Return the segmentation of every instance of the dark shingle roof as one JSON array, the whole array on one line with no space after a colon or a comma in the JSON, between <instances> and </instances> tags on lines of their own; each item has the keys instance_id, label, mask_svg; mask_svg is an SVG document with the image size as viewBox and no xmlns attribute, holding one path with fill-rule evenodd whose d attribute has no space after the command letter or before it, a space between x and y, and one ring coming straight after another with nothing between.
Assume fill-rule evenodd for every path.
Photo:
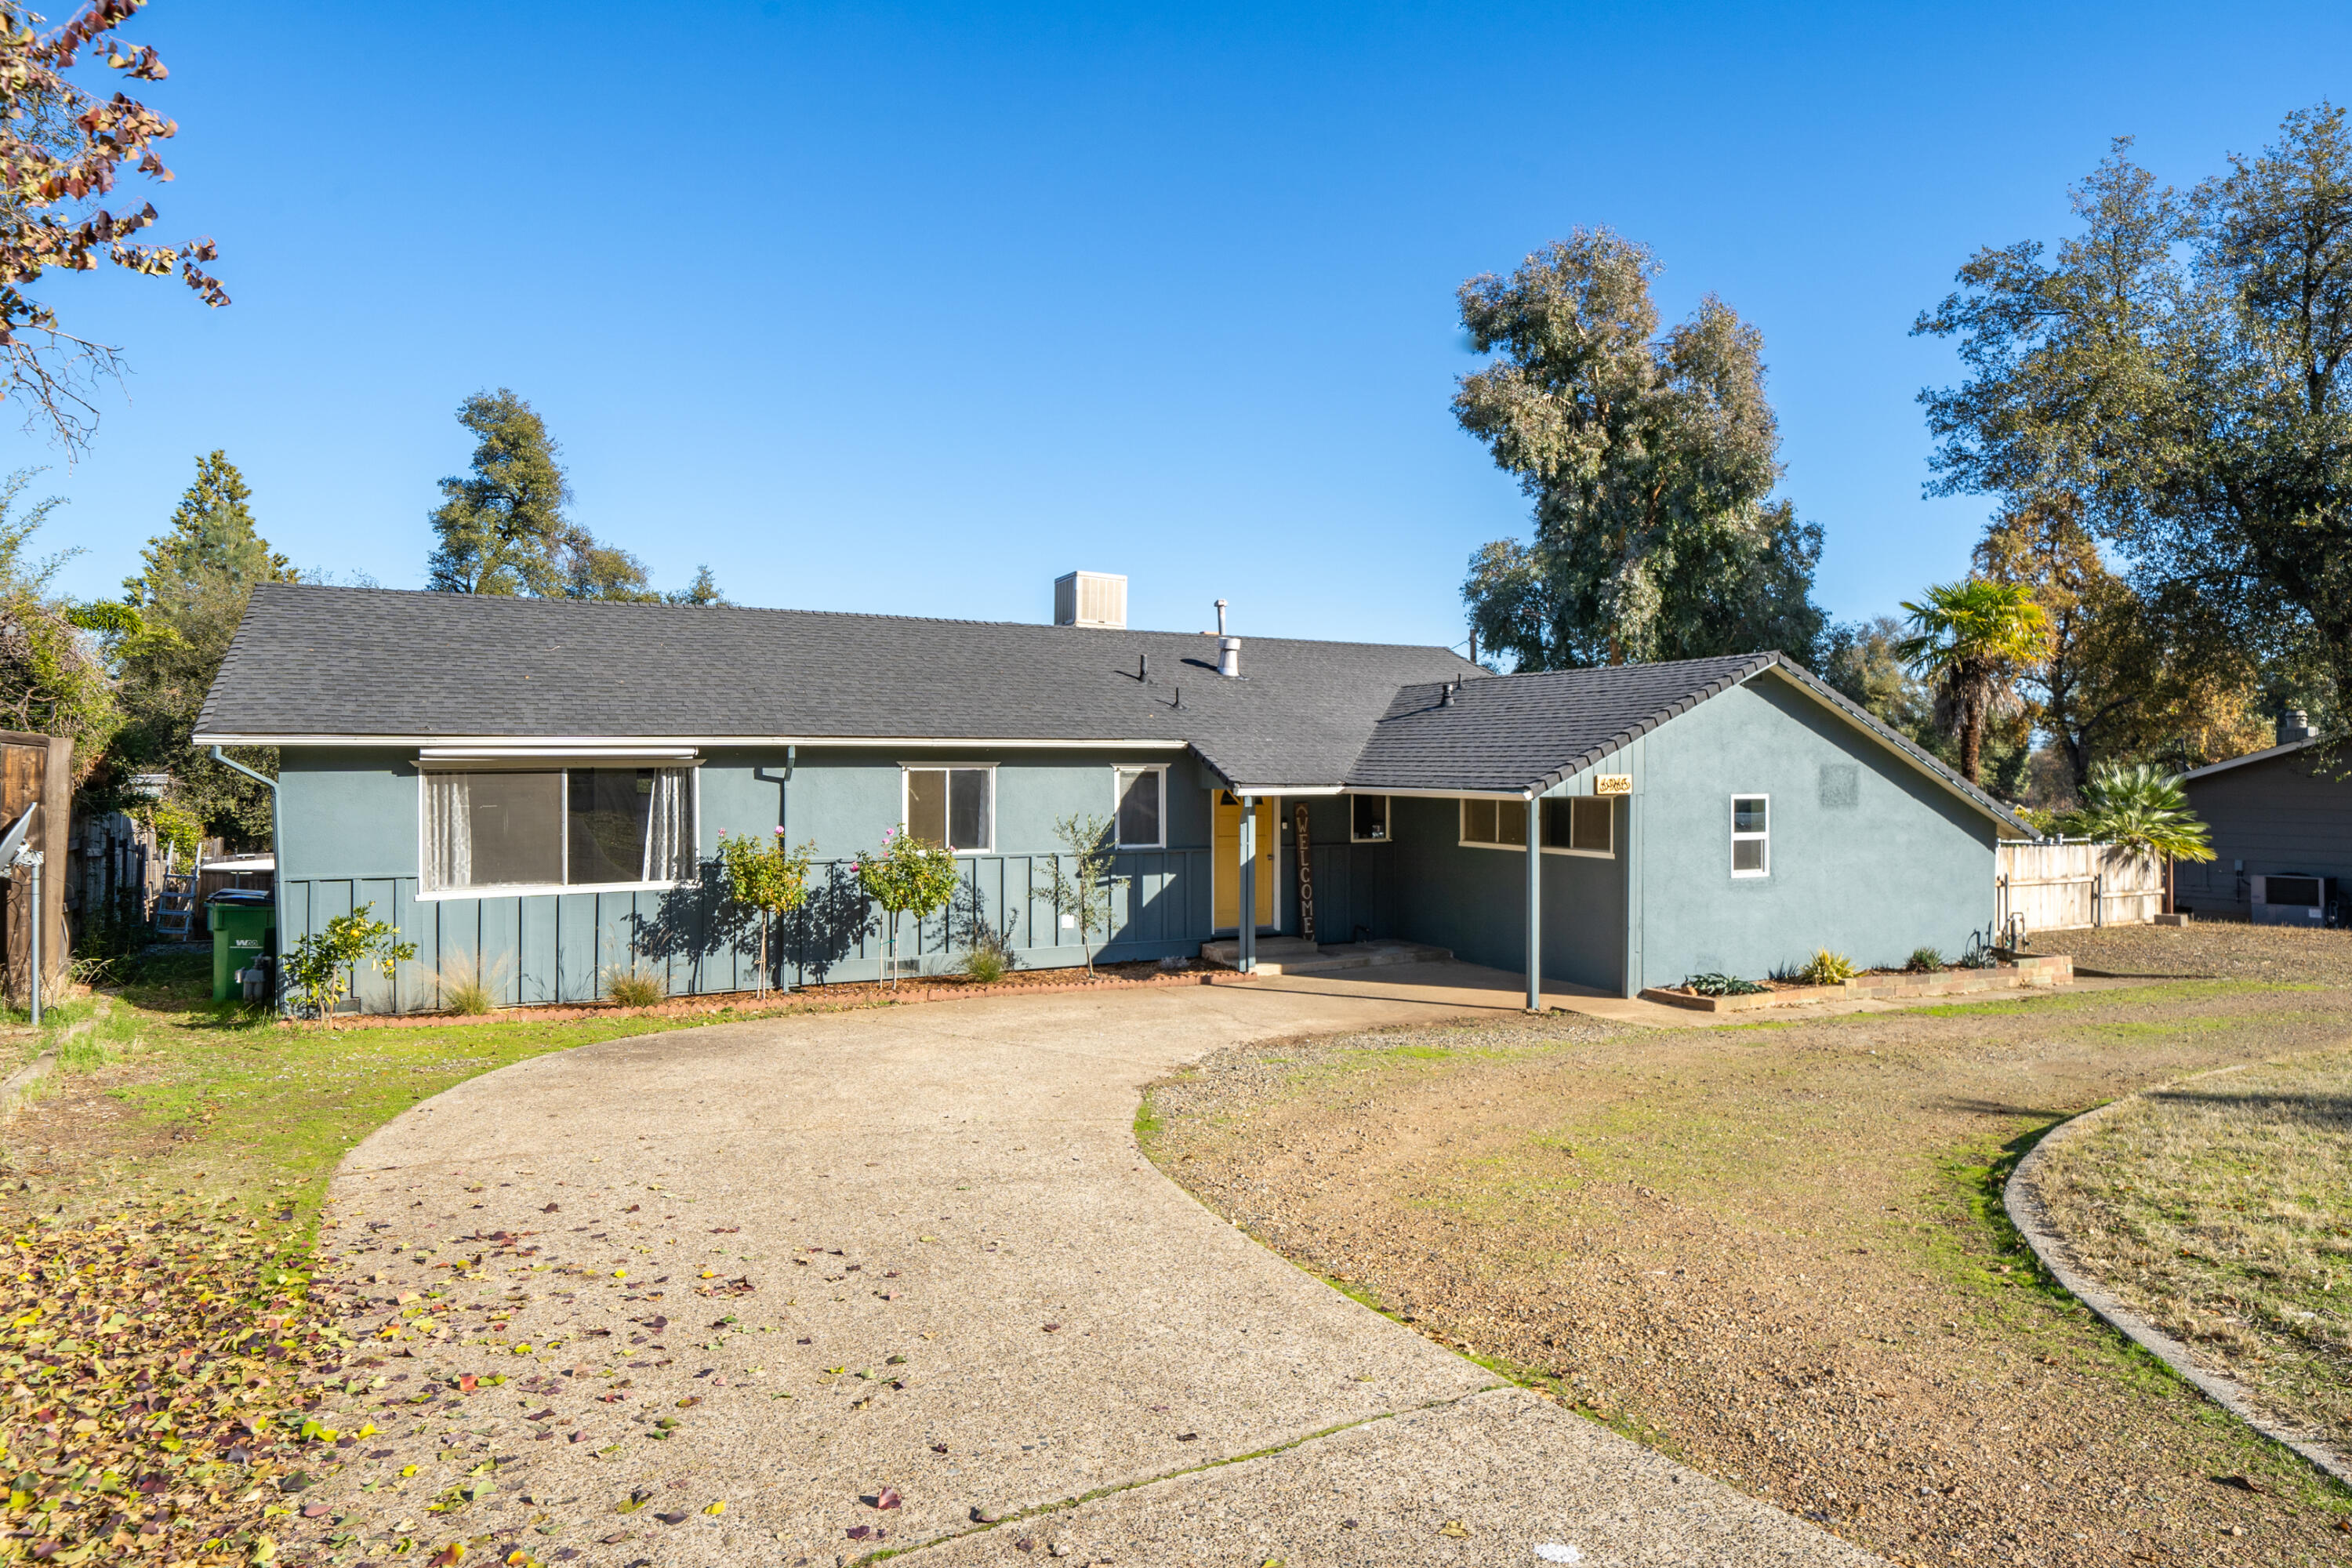
<instances>
[{"instance_id":1,"label":"dark shingle roof","mask_svg":"<svg viewBox=\"0 0 2352 1568\"><path fill-rule=\"evenodd\" d=\"M1709 698L1769 670L1805 689L1949 789L2017 834L2032 836L2032 828L1937 759L1780 653L1768 652L1672 662L1521 674L1468 681L1444 704L1442 681L1402 689L1395 695L1346 781L1360 789L1518 791L1550 788Z\"/></svg>"},{"instance_id":2,"label":"dark shingle roof","mask_svg":"<svg viewBox=\"0 0 2352 1568\"><path fill-rule=\"evenodd\" d=\"M1446 648L1244 637L1240 681L1218 677L1216 638L1199 635L767 609L620 604L273 584L258 587L196 724L200 735L477 738L806 736L1188 742L1231 782L1261 784L1333 783L1341 777L1400 686L1484 674ZM1149 655L1150 683L1134 679L1140 655Z\"/></svg>"},{"instance_id":3,"label":"dark shingle roof","mask_svg":"<svg viewBox=\"0 0 2352 1568\"><path fill-rule=\"evenodd\" d=\"M1396 693L1351 772L1349 782L1368 789L1465 789L1523 792L1535 781L1557 782L1663 721L1757 672L1776 656L1750 655L1664 663L1528 673L1466 682L1447 705L1439 682L1409 687Z\"/></svg>"},{"instance_id":4,"label":"dark shingle roof","mask_svg":"<svg viewBox=\"0 0 2352 1568\"><path fill-rule=\"evenodd\" d=\"M398 738L404 741L803 738L1164 742L1188 744L1233 784L1516 792L1549 787L1705 700L1769 669L1794 681L2012 829L2031 830L1930 755L1777 653L1495 677L1444 647L1245 637L1239 681L1216 675L1217 639L1201 635L782 610L566 601L286 584L258 586L196 723L198 741ZM1463 681L1451 705L1439 700L1446 681Z\"/></svg>"}]
</instances>

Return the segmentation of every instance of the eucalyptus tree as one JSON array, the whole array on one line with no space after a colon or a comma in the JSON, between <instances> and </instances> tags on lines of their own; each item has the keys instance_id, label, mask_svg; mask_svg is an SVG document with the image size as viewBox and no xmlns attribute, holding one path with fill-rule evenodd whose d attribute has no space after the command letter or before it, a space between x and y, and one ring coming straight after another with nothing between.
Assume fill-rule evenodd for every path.
<instances>
[{"instance_id":1,"label":"eucalyptus tree","mask_svg":"<svg viewBox=\"0 0 2352 1568\"><path fill-rule=\"evenodd\" d=\"M1459 381L1454 412L1533 500L1533 541L1497 541L1475 552L1464 593L1483 643L1528 668L1567 668L1778 647L1810 660L1823 623L1809 596L1822 534L1770 496L1780 477L1776 417L1765 395L1761 334L1711 294L1688 320L1664 331L1649 286L1660 268L1649 248L1604 228L1580 229L1528 257L1510 278L1482 274L1459 289L1460 318L1475 350L1496 357Z\"/></svg>"}]
</instances>

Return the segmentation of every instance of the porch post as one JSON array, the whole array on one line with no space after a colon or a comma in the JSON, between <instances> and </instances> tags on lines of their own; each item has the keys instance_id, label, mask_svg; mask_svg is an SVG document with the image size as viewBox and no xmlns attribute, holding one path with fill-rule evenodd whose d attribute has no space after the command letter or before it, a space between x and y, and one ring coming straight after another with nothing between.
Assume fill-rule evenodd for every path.
<instances>
[{"instance_id":1,"label":"porch post","mask_svg":"<svg viewBox=\"0 0 2352 1568\"><path fill-rule=\"evenodd\" d=\"M1527 1012L1540 1013L1543 1009L1540 928L1541 857L1540 799L1531 791L1526 797L1526 935Z\"/></svg>"},{"instance_id":2,"label":"porch post","mask_svg":"<svg viewBox=\"0 0 2352 1568\"><path fill-rule=\"evenodd\" d=\"M1244 973L1253 973L1255 965L1255 797L1244 795L1241 798L1241 817L1238 837L1240 857L1237 918L1238 968Z\"/></svg>"}]
</instances>

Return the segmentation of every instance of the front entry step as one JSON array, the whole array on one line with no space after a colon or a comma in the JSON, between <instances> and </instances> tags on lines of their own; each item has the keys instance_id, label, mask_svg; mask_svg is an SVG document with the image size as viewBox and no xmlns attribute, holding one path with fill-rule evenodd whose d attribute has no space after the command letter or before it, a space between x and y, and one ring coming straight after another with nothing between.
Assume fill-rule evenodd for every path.
<instances>
[{"instance_id":1,"label":"front entry step","mask_svg":"<svg viewBox=\"0 0 2352 1568\"><path fill-rule=\"evenodd\" d=\"M1382 941L1320 946L1296 937L1261 937L1255 944L1257 973L1271 975L1306 975L1368 967L1448 961L1454 956L1449 949L1403 942ZM1239 965L1238 940L1226 939L1202 943L1201 957L1206 962L1230 967Z\"/></svg>"}]
</instances>

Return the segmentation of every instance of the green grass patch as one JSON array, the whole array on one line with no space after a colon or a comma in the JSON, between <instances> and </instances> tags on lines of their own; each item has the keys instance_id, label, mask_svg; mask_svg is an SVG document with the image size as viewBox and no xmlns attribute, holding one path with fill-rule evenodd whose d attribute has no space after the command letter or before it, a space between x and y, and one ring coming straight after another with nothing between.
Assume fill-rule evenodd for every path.
<instances>
[{"instance_id":1,"label":"green grass patch","mask_svg":"<svg viewBox=\"0 0 2352 1568\"><path fill-rule=\"evenodd\" d=\"M151 1200L178 1192L198 1198L224 1196L241 1211L308 1228L336 1164L369 1133L415 1104L467 1079L514 1063L606 1040L726 1022L738 1015L726 1011L683 1017L629 1016L543 1023L524 1016L445 1026L340 1029L283 1025L239 1005L208 1001L209 970L201 974L143 974L114 998L103 1020L59 1053L69 1069L126 1062L132 1079L105 1091L130 1111L124 1131L134 1142L169 1134L170 1147L151 1158L95 1160L77 1188L47 1187L38 1194L44 1212L62 1198L79 1208Z\"/></svg>"},{"instance_id":2,"label":"green grass patch","mask_svg":"<svg viewBox=\"0 0 2352 1568\"><path fill-rule=\"evenodd\" d=\"M2284 992L2309 992L2328 989L2321 985L2261 981L2216 980L2167 982L2105 990L2062 993L1986 1001L1928 1005L1904 1009L1910 1014L1934 1017L2010 1016L2031 1012L2042 1014L2191 1003L2234 995Z\"/></svg>"},{"instance_id":3,"label":"green grass patch","mask_svg":"<svg viewBox=\"0 0 2352 1568\"><path fill-rule=\"evenodd\" d=\"M2087 1269L2122 1295L2146 1318L2290 1410L2315 1431L2342 1431L2352 1416L2352 1337L2346 1326L2352 1268L2352 1054L2336 1052L2190 1080L2127 1101L2051 1153L2042 1195Z\"/></svg>"}]
</instances>

